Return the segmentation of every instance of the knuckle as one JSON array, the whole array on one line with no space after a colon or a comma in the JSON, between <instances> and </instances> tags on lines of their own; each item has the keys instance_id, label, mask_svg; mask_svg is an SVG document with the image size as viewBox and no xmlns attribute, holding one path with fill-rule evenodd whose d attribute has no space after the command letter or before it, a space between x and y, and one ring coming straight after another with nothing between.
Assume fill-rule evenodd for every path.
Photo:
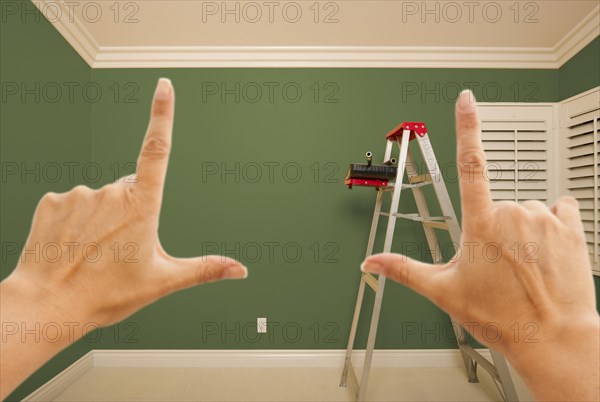
<instances>
[{"instance_id":1,"label":"knuckle","mask_svg":"<svg viewBox=\"0 0 600 402\"><path fill-rule=\"evenodd\" d=\"M384 275L393 279L398 282L410 287L410 274L409 270L405 264L395 264L393 265L385 265L383 273Z\"/></svg>"},{"instance_id":2,"label":"knuckle","mask_svg":"<svg viewBox=\"0 0 600 402\"><path fill-rule=\"evenodd\" d=\"M502 200L495 203L496 210L502 213L510 214L514 213L518 213L522 208L519 204L513 201Z\"/></svg>"},{"instance_id":3,"label":"knuckle","mask_svg":"<svg viewBox=\"0 0 600 402\"><path fill-rule=\"evenodd\" d=\"M39 207L52 206L58 205L60 201L60 195L54 192L47 192L41 198L39 203Z\"/></svg>"},{"instance_id":4,"label":"knuckle","mask_svg":"<svg viewBox=\"0 0 600 402\"><path fill-rule=\"evenodd\" d=\"M119 203L123 197L121 192L118 186L114 184L103 186L103 187L96 191L98 197L98 201L102 203L106 203L108 205L119 205Z\"/></svg>"},{"instance_id":5,"label":"knuckle","mask_svg":"<svg viewBox=\"0 0 600 402\"><path fill-rule=\"evenodd\" d=\"M460 155L460 164L461 169L476 169L483 170L485 163L485 156L482 150L478 149L474 147L469 147L461 150Z\"/></svg>"},{"instance_id":6,"label":"knuckle","mask_svg":"<svg viewBox=\"0 0 600 402\"><path fill-rule=\"evenodd\" d=\"M72 201L77 202L79 201L90 200L94 194L95 190L92 189L84 185L78 185L66 193L64 193L65 198Z\"/></svg>"},{"instance_id":7,"label":"knuckle","mask_svg":"<svg viewBox=\"0 0 600 402\"><path fill-rule=\"evenodd\" d=\"M84 185L76 185L69 193L72 195L81 196L85 196L91 194L93 190L88 187Z\"/></svg>"},{"instance_id":8,"label":"knuckle","mask_svg":"<svg viewBox=\"0 0 600 402\"><path fill-rule=\"evenodd\" d=\"M220 267L210 263L198 271L196 275L196 279L197 283L205 283L214 282L220 279L221 271Z\"/></svg>"},{"instance_id":9,"label":"knuckle","mask_svg":"<svg viewBox=\"0 0 600 402\"><path fill-rule=\"evenodd\" d=\"M527 200L521 203L522 207L523 207L530 210L541 211L547 209L545 204L538 200Z\"/></svg>"},{"instance_id":10,"label":"knuckle","mask_svg":"<svg viewBox=\"0 0 600 402\"><path fill-rule=\"evenodd\" d=\"M152 110L152 114L156 116L169 116L171 108L171 103L169 99L161 99L155 98L153 102Z\"/></svg>"},{"instance_id":11,"label":"knuckle","mask_svg":"<svg viewBox=\"0 0 600 402\"><path fill-rule=\"evenodd\" d=\"M569 205L578 209L579 209L579 203L577 199L571 196L563 196L558 199L557 205Z\"/></svg>"},{"instance_id":12,"label":"knuckle","mask_svg":"<svg viewBox=\"0 0 600 402\"><path fill-rule=\"evenodd\" d=\"M511 201L499 201L494 204L494 218L496 222L511 222L517 224L519 224L525 221L526 212L527 212L525 207L515 202Z\"/></svg>"},{"instance_id":13,"label":"knuckle","mask_svg":"<svg viewBox=\"0 0 600 402\"><path fill-rule=\"evenodd\" d=\"M479 129L480 124L479 119L476 112L468 113L464 113L463 111L463 115L462 117L457 123L458 128L461 129L466 130L470 130Z\"/></svg>"},{"instance_id":14,"label":"knuckle","mask_svg":"<svg viewBox=\"0 0 600 402\"><path fill-rule=\"evenodd\" d=\"M159 137L150 135L150 138L146 140L143 149L141 153L143 157L151 159L160 159L168 156L170 149L170 143L164 139Z\"/></svg>"}]
</instances>

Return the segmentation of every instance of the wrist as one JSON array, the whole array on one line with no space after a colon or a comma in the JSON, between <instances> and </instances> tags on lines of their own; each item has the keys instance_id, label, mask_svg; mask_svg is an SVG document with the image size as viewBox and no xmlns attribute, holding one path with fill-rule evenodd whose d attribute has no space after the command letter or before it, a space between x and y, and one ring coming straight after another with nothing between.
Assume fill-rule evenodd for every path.
<instances>
[{"instance_id":1,"label":"wrist","mask_svg":"<svg viewBox=\"0 0 600 402\"><path fill-rule=\"evenodd\" d=\"M600 318L595 310L570 315L573 318L557 320L540 324L536 343L514 344L505 351L505 356L529 386L535 400L585 400L597 398L597 395L584 394L591 389L583 384L600 384L600 363L598 359L600 355Z\"/></svg>"},{"instance_id":2,"label":"wrist","mask_svg":"<svg viewBox=\"0 0 600 402\"><path fill-rule=\"evenodd\" d=\"M61 349L76 341L85 334L82 330L82 321L70 311L62 306L55 295L47 289L35 286L19 275L12 274L0 284L0 295L2 308L0 320L6 337L12 337L22 343L31 343L29 342L52 344L56 347Z\"/></svg>"}]
</instances>

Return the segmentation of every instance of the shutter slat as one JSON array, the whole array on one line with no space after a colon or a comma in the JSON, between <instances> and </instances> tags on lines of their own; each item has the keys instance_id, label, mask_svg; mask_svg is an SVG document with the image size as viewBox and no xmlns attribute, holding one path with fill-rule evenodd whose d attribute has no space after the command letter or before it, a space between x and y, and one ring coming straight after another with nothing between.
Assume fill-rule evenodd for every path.
<instances>
[{"instance_id":1,"label":"shutter slat","mask_svg":"<svg viewBox=\"0 0 600 402\"><path fill-rule=\"evenodd\" d=\"M505 131L514 132L515 128L518 132L521 131L547 131L547 123L544 121L511 120L494 120L482 119L482 125L485 131Z\"/></svg>"},{"instance_id":2,"label":"shutter slat","mask_svg":"<svg viewBox=\"0 0 600 402\"><path fill-rule=\"evenodd\" d=\"M496 201L509 200L513 200L513 202L516 198L516 196L515 191L503 190L496 190L492 192L492 198Z\"/></svg>"},{"instance_id":3,"label":"shutter slat","mask_svg":"<svg viewBox=\"0 0 600 402\"><path fill-rule=\"evenodd\" d=\"M587 166L594 166L594 157L593 153L585 155L576 157L568 158L566 164L568 169Z\"/></svg>"},{"instance_id":4,"label":"shutter slat","mask_svg":"<svg viewBox=\"0 0 600 402\"><path fill-rule=\"evenodd\" d=\"M519 161L532 161L547 160L547 156L545 151L542 152L538 151L521 150L517 150L517 157Z\"/></svg>"},{"instance_id":5,"label":"shutter slat","mask_svg":"<svg viewBox=\"0 0 600 402\"><path fill-rule=\"evenodd\" d=\"M488 158L487 161L487 170L515 170L515 165L514 158L511 160L496 160ZM518 170L526 170L530 171L547 170L547 163L544 159L539 161L522 161L516 163ZM486 151L486 155L488 154Z\"/></svg>"},{"instance_id":6,"label":"shutter slat","mask_svg":"<svg viewBox=\"0 0 600 402\"><path fill-rule=\"evenodd\" d=\"M547 138L547 132L545 131L533 131L529 132L519 131L517 133L517 141L535 141L546 142Z\"/></svg>"},{"instance_id":7,"label":"shutter slat","mask_svg":"<svg viewBox=\"0 0 600 402\"><path fill-rule=\"evenodd\" d=\"M594 176L582 176L584 177L580 177L569 179L568 184L567 182L568 187L573 188L589 188L593 189L594 185Z\"/></svg>"},{"instance_id":8,"label":"shutter slat","mask_svg":"<svg viewBox=\"0 0 600 402\"><path fill-rule=\"evenodd\" d=\"M544 170L533 170L529 171L525 170L522 170L517 172L518 179L521 181L529 180L527 181L547 181L547 172ZM487 178L491 181L489 182L506 180L509 181L514 181L515 177L515 170L495 170L489 169L488 171Z\"/></svg>"},{"instance_id":9,"label":"shutter slat","mask_svg":"<svg viewBox=\"0 0 600 402\"><path fill-rule=\"evenodd\" d=\"M547 185L548 184L544 181L518 181L517 183L517 187L519 191L524 190L542 190L546 191Z\"/></svg>"},{"instance_id":10,"label":"shutter slat","mask_svg":"<svg viewBox=\"0 0 600 402\"><path fill-rule=\"evenodd\" d=\"M486 141L484 144L485 149L490 151L495 150L513 150L514 148L514 141Z\"/></svg>"},{"instance_id":11,"label":"shutter slat","mask_svg":"<svg viewBox=\"0 0 600 402\"><path fill-rule=\"evenodd\" d=\"M588 166L575 167L567 170L567 178L570 179L576 179L580 177L593 177L595 174L596 168L592 165L586 165Z\"/></svg>"},{"instance_id":12,"label":"shutter slat","mask_svg":"<svg viewBox=\"0 0 600 402\"><path fill-rule=\"evenodd\" d=\"M492 161L513 161L513 167L514 165L515 155L515 151L490 151L488 152L486 151L487 158Z\"/></svg>"},{"instance_id":13,"label":"shutter slat","mask_svg":"<svg viewBox=\"0 0 600 402\"><path fill-rule=\"evenodd\" d=\"M502 181L496 181L490 182L490 189L494 191L497 190L514 190L516 187L516 183L513 181L504 180Z\"/></svg>"},{"instance_id":14,"label":"shutter slat","mask_svg":"<svg viewBox=\"0 0 600 402\"><path fill-rule=\"evenodd\" d=\"M593 157L594 152L594 148L593 143L589 143L591 144L587 144L575 147L569 147L567 150L567 157L570 159L577 157L585 156L588 155L592 155Z\"/></svg>"},{"instance_id":15,"label":"shutter slat","mask_svg":"<svg viewBox=\"0 0 600 402\"><path fill-rule=\"evenodd\" d=\"M593 147L594 137L594 133L590 131L590 132L576 136L573 137L569 139L568 144L568 149L571 149L575 147L587 145L592 145Z\"/></svg>"},{"instance_id":16,"label":"shutter slat","mask_svg":"<svg viewBox=\"0 0 600 402\"><path fill-rule=\"evenodd\" d=\"M593 133L593 121L586 121L585 123L577 125L570 126L568 127L569 133L566 138L572 139L576 138L580 136Z\"/></svg>"},{"instance_id":17,"label":"shutter slat","mask_svg":"<svg viewBox=\"0 0 600 402\"><path fill-rule=\"evenodd\" d=\"M573 197L578 199L581 203L581 199L588 199L593 200L594 198L594 193L593 188L573 188L575 189L571 189L570 193Z\"/></svg>"},{"instance_id":18,"label":"shutter slat","mask_svg":"<svg viewBox=\"0 0 600 402\"><path fill-rule=\"evenodd\" d=\"M593 210L580 210L580 212L582 219L588 221L593 222L595 215Z\"/></svg>"},{"instance_id":19,"label":"shutter slat","mask_svg":"<svg viewBox=\"0 0 600 402\"><path fill-rule=\"evenodd\" d=\"M593 109L584 113L573 116L568 119L568 123L567 127L573 127L578 126L582 124L586 124L588 122L593 122L596 118L596 120L600 118L599 108L597 107Z\"/></svg>"},{"instance_id":20,"label":"shutter slat","mask_svg":"<svg viewBox=\"0 0 600 402\"><path fill-rule=\"evenodd\" d=\"M537 200L535 199L542 200L546 200L547 196L547 192L544 188L544 190L523 190L519 189L518 194L519 200L530 200L528 199Z\"/></svg>"},{"instance_id":21,"label":"shutter slat","mask_svg":"<svg viewBox=\"0 0 600 402\"><path fill-rule=\"evenodd\" d=\"M547 145L545 141L544 142L540 141L518 141L517 144L517 148L519 151L534 150L541 150L546 151L547 149Z\"/></svg>"},{"instance_id":22,"label":"shutter slat","mask_svg":"<svg viewBox=\"0 0 600 402\"><path fill-rule=\"evenodd\" d=\"M486 142L487 141L514 141L514 131L498 131L486 130L482 130L482 141Z\"/></svg>"},{"instance_id":23,"label":"shutter slat","mask_svg":"<svg viewBox=\"0 0 600 402\"><path fill-rule=\"evenodd\" d=\"M593 210L594 206L594 202L592 197L591 199L579 199L579 206L581 210L585 210L588 209Z\"/></svg>"}]
</instances>

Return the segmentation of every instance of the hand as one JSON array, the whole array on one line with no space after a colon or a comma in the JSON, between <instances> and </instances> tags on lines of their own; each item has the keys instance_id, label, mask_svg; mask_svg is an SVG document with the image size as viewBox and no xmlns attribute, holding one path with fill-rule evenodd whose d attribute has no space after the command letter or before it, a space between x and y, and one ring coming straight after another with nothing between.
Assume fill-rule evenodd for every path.
<instances>
[{"instance_id":1,"label":"hand","mask_svg":"<svg viewBox=\"0 0 600 402\"><path fill-rule=\"evenodd\" d=\"M536 384L530 385L537 398L580 400L598 396L598 333L599 324L590 265L577 201L570 197L561 197L550 209L538 201L493 203L485 173L486 162L481 142L480 124L473 95L470 91L463 91L456 105L456 124L461 197L463 215L460 251L449 263L441 265L425 264L397 254L378 254L366 259L362 267L364 271L384 275L411 288L430 299L468 329L478 341L504 353L524 377L536 377L550 384L556 378L555 387L563 386L562 390L553 389L551 384L536 390ZM582 359L572 365L588 368L579 374L578 385L591 381L587 385L569 388L559 371L581 372L568 364L577 357ZM559 370L558 377L547 371L553 367Z\"/></svg>"},{"instance_id":2,"label":"hand","mask_svg":"<svg viewBox=\"0 0 600 402\"><path fill-rule=\"evenodd\" d=\"M161 246L157 233L164 184L171 145L171 139L174 113L174 92L169 80L160 79L153 102L150 122L138 160L138 170L136 176L93 190L81 185L64 194L47 193L41 200L35 212L32 227L19 263L11 275L0 285L2 290L2 322L28 322L28 328L34 328L36 323L54 322L58 323L71 322L104 326L120 321L144 306L172 292L199 284L225 279L246 278L247 269L235 260L217 256L181 259L168 255ZM35 359L23 362L23 354L34 350L34 346L2 343L2 397L42 363ZM37 354L48 358L56 351L52 349ZM76 339L55 343L64 346ZM21 363L11 363L11 356ZM41 256L40 249L48 250ZM78 337L86 335L76 331Z\"/></svg>"}]
</instances>

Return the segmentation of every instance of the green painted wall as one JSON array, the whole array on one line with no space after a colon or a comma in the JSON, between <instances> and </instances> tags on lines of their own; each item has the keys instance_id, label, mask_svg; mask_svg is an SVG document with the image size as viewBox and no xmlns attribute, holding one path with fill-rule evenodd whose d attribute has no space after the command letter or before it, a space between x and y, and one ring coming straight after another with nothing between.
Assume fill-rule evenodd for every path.
<instances>
[{"instance_id":1,"label":"green painted wall","mask_svg":"<svg viewBox=\"0 0 600 402\"><path fill-rule=\"evenodd\" d=\"M364 188L346 189L342 181L348 163L360 161L369 149L381 160L387 131L403 120L427 121L437 156L445 171L452 200L459 206L455 165L454 101L460 87L471 84L480 100L514 101L518 87L520 100L558 101L557 71L541 70L312 69L187 69L173 70L131 69L127 70L93 70L92 77L102 85L136 83L139 102L122 105L107 99L92 108L93 160L101 165L124 164L135 160L146 125L151 94L158 76L170 76L176 89L177 105L174 144L160 224L160 237L167 251L180 257L201 254L209 247L216 246L214 251L236 256L231 250L239 243L238 257L249 266L250 276L245 282L223 283L187 290L156 303L128 319L138 330L135 344L98 341L95 347L154 348L329 348L344 348L351 321L359 278L358 267L364 255L375 195L374 191ZM454 346L447 316L425 299L391 282L387 288L377 348L446 348ZM402 252L413 246L425 248L421 227L401 221L395 249ZM254 320L263 316L280 325L255 340ZM258 98L256 88L276 87L271 103L267 91ZM357 344L364 344L367 326L363 320ZM295 96L292 88L301 88L302 96L294 103L289 98ZM268 254L268 243L277 243L272 260ZM408 196L403 209L416 211ZM273 167L273 179L270 183L268 163ZM260 259L256 256L257 244L262 252ZM428 259L418 251L413 257ZM297 249L303 254L294 262ZM221 178L224 168L232 171ZM232 91L222 99L224 89ZM294 182L298 170L302 175Z\"/></svg>"},{"instance_id":2,"label":"green painted wall","mask_svg":"<svg viewBox=\"0 0 600 402\"><path fill-rule=\"evenodd\" d=\"M73 186L84 182L81 177L81 166L90 160L90 132L91 104L82 99L81 90L73 90L74 98L69 98L68 89L72 82L83 86L91 80L90 69L55 29L38 13L30 2L10 3L20 6L19 15L2 14L0 28L0 80L1 84L0 97L0 178L0 243L2 247L0 267L0 278L6 277L15 267L18 257L12 250L12 245L20 246L26 239L35 207L41 196L48 191L66 191ZM20 387L8 400L20 400L75 361L90 349L88 344L80 343L65 351L53 359ZM34 12L21 18L21 10ZM73 181L69 177L69 166L73 167ZM27 169L32 172L22 176Z\"/></svg>"},{"instance_id":3,"label":"green painted wall","mask_svg":"<svg viewBox=\"0 0 600 402\"><path fill-rule=\"evenodd\" d=\"M212 252L236 256L249 265L250 277L245 281L214 284L180 292L140 311L119 325L99 331L56 357L11 396L12 401L23 397L92 348L345 348L359 277L358 266L363 257L374 200L374 191L359 188L349 191L342 184L347 163L361 161L366 150L374 151L376 159L382 158L385 132L403 120L426 120L438 159L443 166L452 200L458 205L458 189L456 181L453 103L460 87L473 87L480 101L557 101L567 96L561 86L570 69L553 70L357 69L267 69L91 70L45 20L2 19L1 30L1 81L42 85L41 102L34 102L31 94L22 101L19 94L2 99L1 148L3 174L1 198L2 244L24 241L35 205L45 191L64 191L81 182L96 187L132 170L147 123L148 108L157 77L168 76L173 80L178 95L174 145L161 218L160 237L167 251L180 257ZM395 283L388 284L377 348L446 348L454 346L447 316L426 300ZM427 260L420 228L401 222L394 250ZM7 174L13 164L40 162L40 181ZM65 94L54 104L53 85L86 87L86 94L76 90L74 103ZM79 163L72 181L65 166L58 181L53 183L52 163L64 164ZM253 328L258 317L267 317L272 325L267 335L257 336ZM17 256L3 252L1 274L3 278L14 268ZM359 328L358 345L365 345L368 313ZM410 201L403 206L404 210L415 210Z\"/></svg>"},{"instance_id":4,"label":"green painted wall","mask_svg":"<svg viewBox=\"0 0 600 402\"><path fill-rule=\"evenodd\" d=\"M82 177L82 168L90 159L90 139L91 103L86 100L80 89L92 79L89 67L62 37L36 10L31 2L11 3L19 7L17 15L10 15L2 8L0 31L0 86L0 179L0 244L2 248L0 266L0 277L4 278L14 269L19 255L14 253L13 246L21 247L28 234L34 209L42 195L49 191L66 191L75 185L86 182ZM75 361L91 349L87 343L78 343L60 354L43 367L10 396L7 400L20 400ZM22 16L20 11L32 13ZM72 97L69 92L69 87L73 88Z\"/></svg>"},{"instance_id":5,"label":"green painted wall","mask_svg":"<svg viewBox=\"0 0 600 402\"><path fill-rule=\"evenodd\" d=\"M600 85L600 35L559 69L559 95L561 100L565 99Z\"/></svg>"}]
</instances>

